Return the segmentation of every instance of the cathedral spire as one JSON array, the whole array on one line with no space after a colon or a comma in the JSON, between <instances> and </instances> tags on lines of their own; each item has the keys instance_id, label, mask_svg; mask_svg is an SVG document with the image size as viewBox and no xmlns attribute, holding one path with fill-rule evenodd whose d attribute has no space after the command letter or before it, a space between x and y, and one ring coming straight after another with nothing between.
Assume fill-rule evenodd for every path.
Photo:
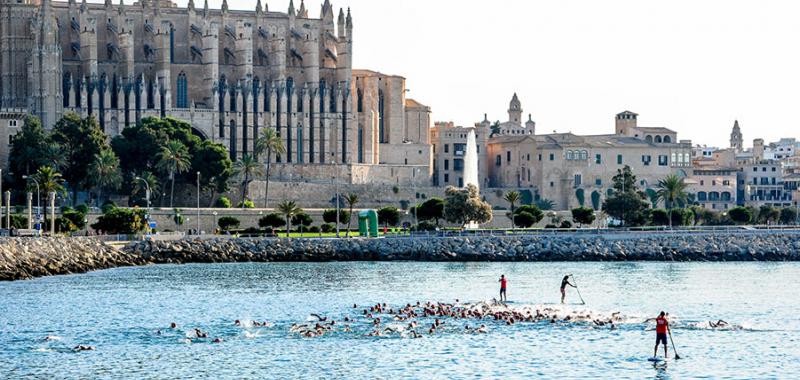
<instances>
[{"instance_id":1,"label":"cathedral spire","mask_svg":"<svg viewBox=\"0 0 800 380\"><path fill-rule=\"evenodd\" d=\"M261 14L262 12L262 5L261 0L257 0L256 8L255 10L257 14Z\"/></svg>"},{"instance_id":2,"label":"cathedral spire","mask_svg":"<svg viewBox=\"0 0 800 380\"><path fill-rule=\"evenodd\" d=\"M124 2L123 0L119 0L118 10L118 14L120 15L124 14Z\"/></svg>"},{"instance_id":3,"label":"cathedral spire","mask_svg":"<svg viewBox=\"0 0 800 380\"><path fill-rule=\"evenodd\" d=\"M332 21L333 17L333 13L332 6L329 0L325 0L322 6L321 14L321 18L326 18Z\"/></svg>"},{"instance_id":4,"label":"cathedral spire","mask_svg":"<svg viewBox=\"0 0 800 380\"><path fill-rule=\"evenodd\" d=\"M294 16L296 15L295 8L293 2L293 0L290 0L289 4L288 13L289 16Z\"/></svg>"},{"instance_id":5,"label":"cathedral spire","mask_svg":"<svg viewBox=\"0 0 800 380\"><path fill-rule=\"evenodd\" d=\"M80 8L81 12L85 12L87 9L87 5L86 0L82 0L81 3Z\"/></svg>"},{"instance_id":6,"label":"cathedral spire","mask_svg":"<svg viewBox=\"0 0 800 380\"><path fill-rule=\"evenodd\" d=\"M189 0L187 7L189 10L194 11L195 11L195 7L194 0Z\"/></svg>"},{"instance_id":7,"label":"cathedral spire","mask_svg":"<svg viewBox=\"0 0 800 380\"><path fill-rule=\"evenodd\" d=\"M351 12L349 6L347 10L346 21L346 28L349 30L351 30L353 26L352 21ZM349 33L348 32L348 37L350 37Z\"/></svg>"},{"instance_id":8,"label":"cathedral spire","mask_svg":"<svg viewBox=\"0 0 800 380\"><path fill-rule=\"evenodd\" d=\"M209 13L209 9L208 0L205 0L204 2L204 6L203 10L204 14L204 17L207 17Z\"/></svg>"},{"instance_id":9,"label":"cathedral spire","mask_svg":"<svg viewBox=\"0 0 800 380\"><path fill-rule=\"evenodd\" d=\"M306 18L309 16L305 7L304 0L301 0L301 2L298 14L299 17Z\"/></svg>"},{"instance_id":10,"label":"cathedral spire","mask_svg":"<svg viewBox=\"0 0 800 380\"><path fill-rule=\"evenodd\" d=\"M227 0L223 0L221 9L223 13L227 13L229 10L229 8Z\"/></svg>"},{"instance_id":11,"label":"cathedral spire","mask_svg":"<svg viewBox=\"0 0 800 380\"><path fill-rule=\"evenodd\" d=\"M110 8L112 5L112 0L105 0L104 5L106 9Z\"/></svg>"}]
</instances>

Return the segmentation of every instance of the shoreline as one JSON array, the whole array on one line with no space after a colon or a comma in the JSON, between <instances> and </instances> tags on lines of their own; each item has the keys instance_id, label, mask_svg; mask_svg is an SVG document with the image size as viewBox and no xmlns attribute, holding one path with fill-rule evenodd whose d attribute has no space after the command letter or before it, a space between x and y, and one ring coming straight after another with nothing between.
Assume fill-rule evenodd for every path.
<instances>
[{"instance_id":1,"label":"shoreline","mask_svg":"<svg viewBox=\"0 0 800 380\"><path fill-rule=\"evenodd\" d=\"M589 234L429 237L370 239L354 238L347 239L323 238L185 238L180 240L134 241L119 249L97 239L82 237L0 238L0 281L27 279L52 275L79 273L108 268L154 264L167 264L242 262L317 262L340 261L407 261L446 262L493 261L502 262L595 261L599 262L614 261L720 262L725 261L800 261L800 231L769 231L725 232L716 231L707 233L685 233L663 232L640 234Z\"/></svg>"}]
</instances>

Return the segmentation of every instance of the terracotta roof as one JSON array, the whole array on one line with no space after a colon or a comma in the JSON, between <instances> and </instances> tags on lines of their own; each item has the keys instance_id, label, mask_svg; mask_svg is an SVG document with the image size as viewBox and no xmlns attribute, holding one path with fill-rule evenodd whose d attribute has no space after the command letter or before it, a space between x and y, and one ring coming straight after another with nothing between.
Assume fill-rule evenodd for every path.
<instances>
[{"instance_id":1,"label":"terracotta roof","mask_svg":"<svg viewBox=\"0 0 800 380\"><path fill-rule=\"evenodd\" d=\"M405 106L408 107L418 107L427 108L429 107L425 105L420 103L417 101L411 98L406 98L405 101Z\"/></svg>"}]
</instances>

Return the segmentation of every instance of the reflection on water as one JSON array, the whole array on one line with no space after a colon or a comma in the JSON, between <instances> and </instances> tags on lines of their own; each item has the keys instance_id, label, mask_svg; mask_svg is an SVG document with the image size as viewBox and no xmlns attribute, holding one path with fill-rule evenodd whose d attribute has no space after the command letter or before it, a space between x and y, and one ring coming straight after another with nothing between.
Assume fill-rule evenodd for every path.
<instances>
[{"instance_id":1,"label":"reflection on water","mask_svg":"<svg viewBox=\"0 0 800 380\"><path fill-rule=\"evenodd\" d=\"M129 378L291 378L311 376L350 378L466 378L483 377L596 378L788 378L800 372L796 289L800 283L800 265L791 263L472 263L292 263L167 265L120 269L0 284L0 377ZM353 304L366 305L381 302L396 306L418 301L474 302L497 297L499 274L509 277L508 297L513 307L558 307L560 278L572 272L588 305L566 305L598 316L618 312L633 319L650 317L662 309L670 312L676 325L673 338L683 359L654 366L645 360L651 353L654 339L652 327L635 321L614 330L585 323L518 323L510 326L485 318L488 334L463 333L460 320L435 335L416 339L364 336L368 326L354 326L354 333L332 333L316 338L302 338L288 331L293 323L308 323L309 313L318 313L337 320L354 315ZM705 329L707 321L720 319L739 325L742 329ZM234 327L236 320L270 321L269 327ZM223 342L195 338L193 328L198 328ZM95 346L95 351L75 352L71 349L78 344ZM579 301L570 287L567 301ZM169 329L169 322L176 322L179 328Z\"/></svg>"}]
</instances>

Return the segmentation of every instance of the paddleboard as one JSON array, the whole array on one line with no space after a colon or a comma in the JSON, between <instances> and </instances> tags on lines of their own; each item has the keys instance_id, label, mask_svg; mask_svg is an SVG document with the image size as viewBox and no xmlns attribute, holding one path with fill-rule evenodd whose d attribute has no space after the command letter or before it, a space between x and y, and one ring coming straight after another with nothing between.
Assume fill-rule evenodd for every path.
<instances>
[{"instance_id":1,"label":"paddleboard","mask_svg":"<svg viewBox=\"0 0 800 380\"><path fill-rule=\"evenodd\" d=\"M651 357L647 359L648 361L657 363L666 361L665 359L658 357Z\"/></svg>"}]
</instances>

